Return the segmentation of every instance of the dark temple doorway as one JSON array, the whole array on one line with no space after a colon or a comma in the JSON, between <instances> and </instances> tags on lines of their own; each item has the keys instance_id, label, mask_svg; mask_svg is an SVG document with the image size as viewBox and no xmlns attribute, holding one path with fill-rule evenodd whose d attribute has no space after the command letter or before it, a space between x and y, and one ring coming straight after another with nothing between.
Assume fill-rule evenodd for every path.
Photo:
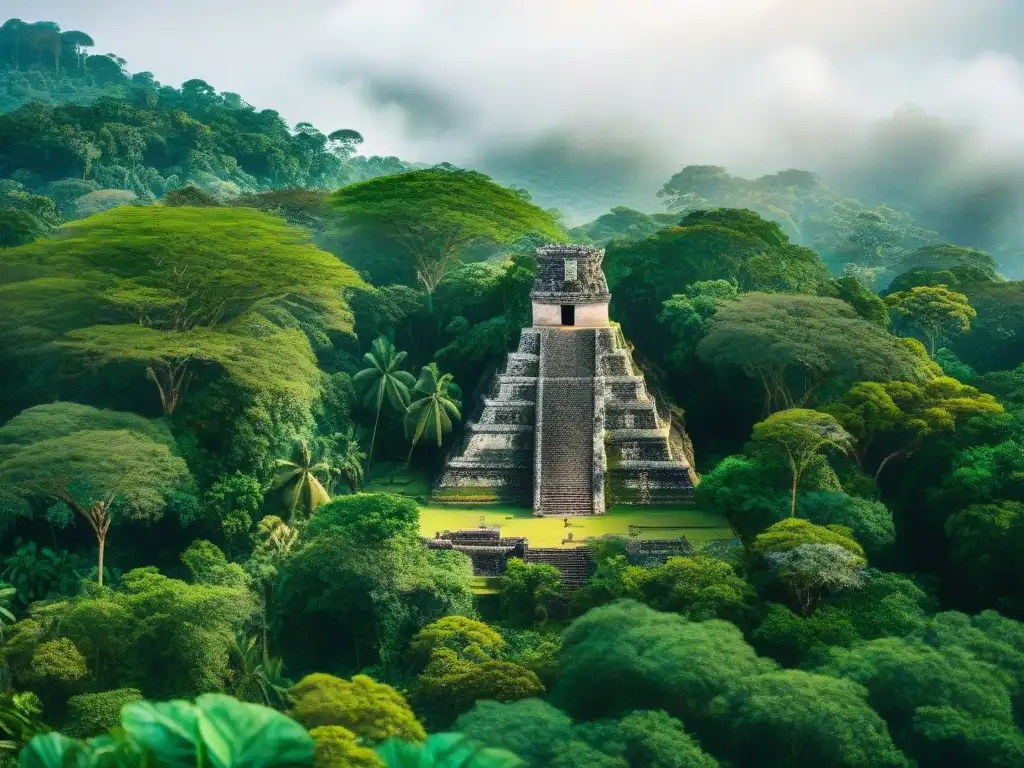
<instances>
[{"instance_id":1,"label":"dark temple doorway","mask_svg":"<svg viewBox=\"0 0 1024 768\"><path fill-rule=\"evenodd\" d=\"M575 305L561 305L561 324L564 326L575 326Z\"/></svg>"}]
</instances>

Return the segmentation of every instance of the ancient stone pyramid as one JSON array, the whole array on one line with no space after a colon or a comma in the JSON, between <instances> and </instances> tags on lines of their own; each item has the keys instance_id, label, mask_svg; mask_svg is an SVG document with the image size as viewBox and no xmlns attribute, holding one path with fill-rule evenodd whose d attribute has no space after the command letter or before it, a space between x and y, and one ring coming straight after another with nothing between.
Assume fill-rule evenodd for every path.
<instances>
[{"instance_id":1,"label":"ancient stone pyramid","mask_svg":"<svg viewBox=\"0 0 1024 768\"><path fill-rule=\"evenodd\" d=\"M650 505L691 501L693 488L687 460L670 448L668 420L660 415L618 327L609 322L608 307L610 296L602 267L604 250L583 246L550 245L537 249L538 270L531 294L533 323L522 330L517 351L509 353L503 370L495 376L477 420L468 423L434 490L435 503L507 503L533 506L534 515L599 515L606 511L606 486L614 503Z\"/></svg>"}]
</instances>

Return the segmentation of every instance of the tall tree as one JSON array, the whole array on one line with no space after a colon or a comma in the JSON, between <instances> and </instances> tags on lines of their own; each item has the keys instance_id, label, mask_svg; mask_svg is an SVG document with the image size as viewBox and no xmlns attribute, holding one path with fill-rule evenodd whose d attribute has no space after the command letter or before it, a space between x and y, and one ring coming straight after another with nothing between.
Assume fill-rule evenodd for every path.
<instances>
[{"instance_id":1,"label":"tall tree","mask_svg":"<svg viewBox=\"0 0 1024 768\"><path fill-rule=\"evenodd\" d=\"M6 311L0 321L0 354L18 355L51 340L92 365L139 364L156 386L165 415L177 410L190 380L201 366L211 366L256 389L274 389L282 394L310 388L317 375L311 349L303 334L343 335L352 333L352 318L341 292L362 283L353 271L333 256L308 243L305 234L270 216L250 209L148 206L119 208L69 225L61 238L40 240L5 252L5 263L17 277L0 287Z\"/></svg>"},{"instance_id":2,"label":"tall tree","mask_svg":"<svg viewBox=\"0 0 1024 768\"><path fill-rule=\"evenodd\" d=\"M573 621L563 634L559 678L552 692L552 702L578 719L591 720L633 710L661 710L690 724L707 715L708 704L738 681L763 669L763 663L735 625L717 620L698 622L670 613L659 612L631 600L620 600L608 605L595 608ZM613 698L603 694L610 690L617 692Z\"/></svg>"},{"instance_id":3,"label":"tall tree","mask_svg":"<svg viewBox=\"0 0 1024 768\"><path fill-rule=\"evenodd\" d=\"M802 407L856 381L897 379L920 381L938 372L917 341L896 339L882 328L858 316L852 307L840 300L822 297L779 294L747 293L735 301L722 303L713 317L707 334L697 347L698 356L706 362L737 367L762 384L766 414L783 408Z\"/></svg>"},{"instance_id":4,"label":"tall tree","mask_svg":"<svg viewBox=\"0 0 1024 768\"><path fill-rule=\"evenodd\" d=\"M890 461L908 457L919 450L926 438L953 430L972 416L1003 413L1003 408L992 395L985 394L950 377L938 377L923 383L896 381L855 383L839 400L822 407L823 411L831 413L856 440L853 456L862 469L872 473L876 481Z\"/></svg>"},{"instance_id":5,"label":"tall tree","mask_svg":"<svg viewBox=\"0 0 1024 768\"><path fill-rule=\"evenodd\" d=\"M754 426L752 437L753 441L767 446L782 453L785 457L791 473L791 516L796 516L797 493L801 478L815 459L829 449L836 450L842 453L849 453L852 449L853 438L832 415L816 411L796 408L777 412Z\"/></svg>"},{"instance_id":6,"label":"tall tree","mask_svg":"<svg viewBox=\"0 0 1024 768\"><path fill-rule=\"evenodd\" d=\"M87 34L83 32L75 30L70 30L62 33L60 37L60 42L62 47L70 48L76 60L76 68L80 70L84 68L84 63L86 56L85 48L90 48L95 46L94 40Z\"/></svg>"},{"instance_id":7,"label":"tall tree","mask_svg":"<svg viewBox=\"0 0 1024 768\"><path fill-rule=\"evenodd\" d=\"M866 690L852 682L798 670L781 670L769 672L739 681L714 702L715 711L720 714L725 731L723 741L727 753L736 765L760 765L769 768L816 768L827 765L857 766L861 768L906 768L907 760L894 744L885 722L866 700Z\"/></svg>"},{"instance_id":8,"label":"tall tree","mask_svg":"<svg viewBox=\"0 0 1024 768\"><path fill-rule=\"evenodd\" d=\"M949 629L943 630L937 618L926 632L927 642L915 637L885 637L855 644L851 648L834 647L829 650L826 663L819 669L822 673L855 683L867 690L867 702L887 723L895 741L920 765L939 764L1012 765L1019 760L1023 743L1013 715L1018 683L1013 676L987 662L986 655L971 653L962 637L948 644ZM965 626L968 617L940 614ZM992 760L1002 750L1001 759Z\"/></svg>"},{"instance_id":9,"label":"tall tree","mask_svg":"<svg viewBox=\"0 0 1024 768\"><path fill-rule=\"evenodd\" d=\"M354 428L350 426L347 431L339 436L335 441L341 443L340 449L335 455L335 461L338 471L345 479L351 493L356 493L362 484L364 477L364 463L367 459L367 454L363 452L355 434Z\"/></svg>"},{"instance_id":10,"label":"tall tree","mask_svg":"<svg viewBox=\"0 0 1024 768\"><path fill-rule=\"evenodd\" d=\"M365 389L364 405L376 411L373 431L367 461L368 467L372 457L379 420L385 399L399 412L405 412L411 400L410 388L416 385L416 380L411 373L401 370L400 366L407 356L407 352L396 350L392 342L384 337L379 337L373 341L371 350L363 356L368 366L355 374L353 381L357 388Z\"/></svg>"},{"instance_id":11,"label":"tall tree","mask_svg":"<svg viewBox=\"0 0 1024 768\"><path fill-rule=\"evenodd\" d=\"M905 319L909 325L923 335L928 345L929 355L934 359L937 341L953 334L961 334L969 332L971 327L970 320L978 314L971 305L966 295L949 290L946 286L938 286L916 286L907 291L900 291L887 296L885 302L898 316Z\"/></svg>"},{"instance_id":12,"label":"tall tree","mask_svg":"<svg viewBox=\"0 0 1024 768\"><path fill-rule=\"evenodd\" d=\"M364 493L336 497L320 508L302 531L303 543L287 567L285 587L279 607L284 611L280 625L285 658L301 655L313 666L333 662L356 669L379 662L396 671L406 665L408 642L419 629L444 615L472 615L471 562L463 553L427 549L419 538L417 505L414 499L387 494ZM311 621L324 630L319 635L306 631ZM333 638L329 646L321 643L325 632Z\"/></svg>"},{"instance_id":13,"label":"tall tree","mask_svg":"<svg viewBox=\"0 0 1024 768\"><path fill-rule=\"evenodd\" d=\"M46 432L41 424L35 438L24 442L9 451L0 462L0 484L12 487L23 493L50 497L66 504L88 522L96 537L98 548L98 583L103 584L104 557L108 531L114 519L122 516L128 519L156 519L164 512L167 494L186 484L191 479L185 462L172 451L173 443L168 432L166 441L157 441L149 434L129 429L110 429L100 419L95 428L67 429L57 414Z\"/></svg>"},{"instance_id":14,"label":"tall tree","mask_svg":"<svg viewBox=\"0 0 1024 768\"><path fill-rule=\"evenodd\" d=\"M283 676L283 661L269 657L267 650L260 647L255 637L248 638L241 632L232 640L231 653L237 669L237 675L233 684L232 693L241 700L279 708L288 701L288 691L292 686L292 681Z\"/></svg>"},{"instance_id":15,"label":"tall tree","mask_svg":"<svg viewBox=\"0 0 1024 768\"><path fill-rule=\"evenodd\" d=\"M274 487L283 491L291 522L297 508L301 504L307 516L311 514L322 504L330 500L330 494L316 475L329 475L332 469L326 461L314 462L307 441L303 439L297 442L292 459L279 459L275 462L278 469L278 475Z\"/></svg>"},{"instance_id":16,"label":"tall tree","mask_svg":"<svg viewBox=\"0 0 1024 768\"><path fill-rule=\"evenodd\" d=\"M893 264L893 270L898 277L908 272L920 275L927 273L947 273L953 276L958 287L978 283L995 282L1001 279L997 272L995 259L985 251L946 243L926 245L905 254Z\"/></svg>"},{"instance_id":17,"label":"tall tree","mask_svg":"<svg viewBox=\"0 0 1024 768\"><path fill-rule=\"evenodd\" d=\"M714 314L722 303L734 300L738 297L738 290L735 284L725 280L699 281L687 287L684 293L674 295L663 303L663 308L658 320L670 330L674 344L672 350L668 355L668 360L680 370L684 369L694 354L697 345L709 328Z\"/></svg>"},{"instance_id":18,"label":"tall tree","mask_svg":"<svg viewBox=\"0 0 1024 768\"><path fill-rule=\"evenodd\" d=\"M432 309L432 296L453 262L470 248L507 243L534 232L555 240L565 240L565 234L548 213L524 200L513 191L498 185L479 172L433 168L375 178L342 188L332 199L349 237L395 247L408 259L407 265L392 265L390 279L374 276L380 282L399 282L411 278L422 286L428 296L428 309Z\"/></svg>"},{"instance_id":19,"label":"tall tree","mask_svg":"<svg viewBox=\"0 0 1024 768\"><path fill-rule=\"evenodd\" d=\"M459 404L452 394L452 385L453 377L451 373L440 374L436 363L430 363L421 369L420 375L413 390L417 397L408 405L406 421L412 430L410 451L406 461L408 466L415 447L424 434L428 434L435 438L438 448L442 445L443 436L453 429L453 420L461 419Z\"/></svg>"}]
</instances>

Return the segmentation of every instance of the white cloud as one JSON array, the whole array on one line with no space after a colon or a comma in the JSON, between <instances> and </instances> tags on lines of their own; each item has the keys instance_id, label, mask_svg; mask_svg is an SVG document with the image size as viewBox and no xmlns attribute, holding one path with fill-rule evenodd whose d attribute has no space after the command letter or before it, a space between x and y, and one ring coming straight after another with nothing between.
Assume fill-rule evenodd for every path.
<instances>
[{"instance_id":1,"label":"white cloud","mask_svg":"<svg viewBox=\"0 0 1024 768\"><path fill-rule=\"evenodd\" d=\"M687 163L715 163L748 175L794 166L823 170L852 167L854 153L871 153L872 125L906 103L914 103L951 124L970 128L943 159L937 176L962 177L965 164L1020 158L1024 140L1024 4L1019 0L376 0L181 0L169 5L125 0L5 0L5 11L31 19L48 18L95 35L100 50L119 52L133 70L148 69L166 83L200 76L219 89L238 92L260 108L274 107L292 122L308 119L326 130L349 126L364 133L367 151L422 161L482 162L503 151L506 165L530 164L532 148L547 142L546 164L569 152L616 159L623 185L633 185L649 197L667 175Z\"/></svg>"},{"instance_id":2,"label":"white cloud","mask_svg":"<svg viewBox=\"0 0 1024 768\"><path fill-rule=\"evenodd\" d=\"M135 69L149 69L167 83L200 76L220 89L238 91L258 106L278 108L292 121L312 120L327 128L350 126L363 130L372 151L422 155L419 159L466 159L482 144L511 136L523 139L563 128L584 139L618 134L628 141L651 143L674 161L688 153L718 156L723 163L750 156L751 127L791 124L788 112L830 128L839 117L860 122L883 116L911 101L945 118L985 124L993 141L1024 139L1024 86L1011 32L1024 20L1019 0L537 0L305 0L290 3L244 0L181 0L173 5L136 3L129 0L7 0L8 13L50 19L91 32L103 50L116 50ZM409 86L450 99L459 112L449 131L418 131L420 115L367 99L366 78ZM794 154L786 129L780 134L762 132L757 142L769 166L773 153Z\"/></svg>"}]
</instances>

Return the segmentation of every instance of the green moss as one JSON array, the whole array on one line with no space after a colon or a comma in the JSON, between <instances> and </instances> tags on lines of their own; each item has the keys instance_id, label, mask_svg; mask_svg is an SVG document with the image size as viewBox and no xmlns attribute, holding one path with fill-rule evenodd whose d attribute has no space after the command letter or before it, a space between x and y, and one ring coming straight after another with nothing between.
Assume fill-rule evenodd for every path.
<instances>
[{"instance_id":1,"label":"green moss","mask_svg":"<svg viewBox=\"0 0 1024 768\"><path fill-rule=\"evenodd\" d=\"M451 504L468 503L498 503L504 499L499 489L484 487L461 487L447 489L431 495L431 503Z\"/></svg>"}]
</instances>

